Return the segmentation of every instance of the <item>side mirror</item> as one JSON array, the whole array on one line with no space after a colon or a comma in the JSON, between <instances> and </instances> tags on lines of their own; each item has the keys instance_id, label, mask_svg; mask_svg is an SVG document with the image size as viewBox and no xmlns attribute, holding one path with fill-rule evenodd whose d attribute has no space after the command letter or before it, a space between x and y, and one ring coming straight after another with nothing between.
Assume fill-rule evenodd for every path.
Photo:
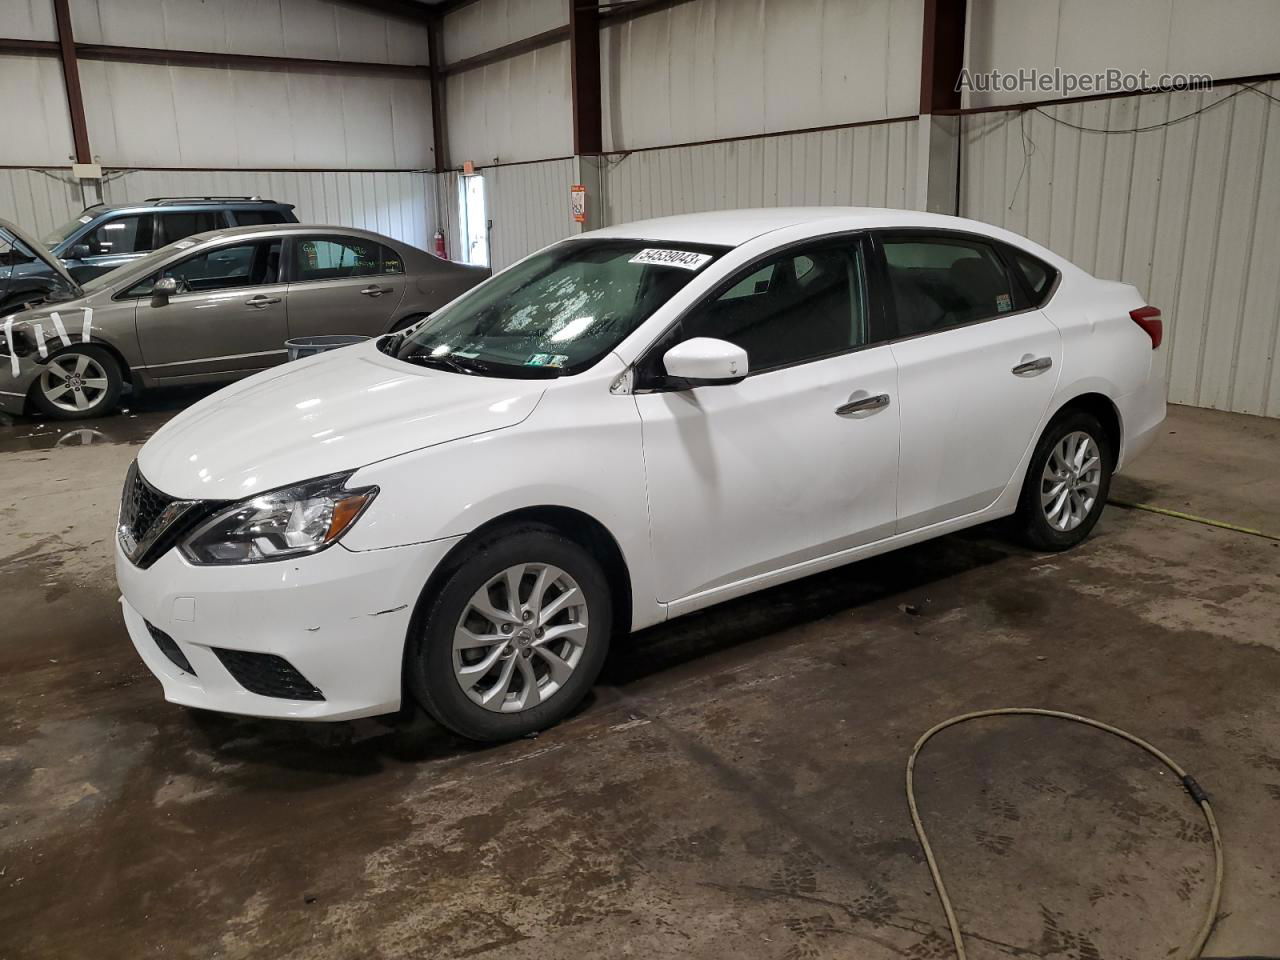
<instances>
[{"instance_id":1,"label":"side mirror","mask_svg":"<svg viewBox=\"0 0 1280 960\"><path fill-rule=\"evenodd\" d=\"M77 243L72 246L69 251L71 259L82 259L91 256L92 252L90 246L84 243Z\"/></svg>"},{"instance_id":2,"label":"side mirror","mask_svg":"<svg viewBox=\"0 0 1280 960\"><path fill-rule=\"evenodd\" d=\"M162 278L155 283L152 290L151 307L162 307L168 305L170 298L178 293L178 284L176 278Z\"/></svg>"},{"instance_id":3,"label":"side mirror","mask_svg":"<svg viewBox=\"0 0 1280 960\"><path fill-rule=\"evenodd\" d=\"M680 382L679 386L686 388L707 385L737 383L744 379L749 370L747 353L744 349L726 341L712 338L697 337L679 343L663 355L663 366L668 376Z\"/></svg>"}]
</instances>

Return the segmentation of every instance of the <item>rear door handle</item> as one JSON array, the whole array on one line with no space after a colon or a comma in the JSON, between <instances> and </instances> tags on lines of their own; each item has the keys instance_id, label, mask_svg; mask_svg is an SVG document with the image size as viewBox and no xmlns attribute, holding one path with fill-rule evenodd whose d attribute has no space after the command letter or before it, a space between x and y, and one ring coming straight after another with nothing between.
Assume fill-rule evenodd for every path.
<instances>
[{"instance_id":1,"label":"rear door handle","mask_svg":"<svg viewBox=\"0 0 1280 960\"><path fill-rule=\"evenodd\" d=\"M256 308L263 308L267 306L281 302L281 298L277 297L270 297L263 295L255 295L246 301L246 305Z\"/></svg>"},{"instance_id":2,"label":"rear door handle","mask_svg":"<svg viewBox=\"0 0 1280 960\"><path fill-rule=\"evenodd\" d=\"M1030 376L1042 372L1051 368L1053 360L1049 357L1041 357L1032 360L1021 362L1013 367L1011 371L1014 375L1021 376Z\"/></svg>"},{"instance_id":3,"label":"rear door handle","mask_svg":"<svg viewBox=\"0 0 1280 960\"><path fill-rule=\"evenodd\" d=\"M862 412L874 412L889 406L891 400L887 394L881 394L850 401L835 408L835 413L840 416Z\"/></svg>"},{"instance_id":4,"label":"rear door handle","mask_svg":"<svg viewBox=\"0 0 1280 960\"><path fill-rule=\"evenodd\" d=\"M390 288L382 288L376 285L371 284L360 291L362 295L373 297L379 297L385 293L390 292Z\"/></svg>"}]
</instances>

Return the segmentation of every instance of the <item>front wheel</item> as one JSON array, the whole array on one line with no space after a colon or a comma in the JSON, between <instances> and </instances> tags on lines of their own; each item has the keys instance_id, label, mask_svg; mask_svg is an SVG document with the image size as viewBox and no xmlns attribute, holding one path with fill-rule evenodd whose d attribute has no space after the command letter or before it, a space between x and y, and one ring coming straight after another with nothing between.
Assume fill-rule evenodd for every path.
<instances>
[{"instance_id":1,"label":"front wheel","mask_svg":"<svg viewBox=\"0 0 1280 960\"><path fill-rule=\"evenodd\" d=\"M123 377L119 364L110 352L100 347L89 345L76 345L57 353L49 359L32 388L31 399L33 406L43 415L57 419L86 419L104 415L114 408L123 387Z\"/></svg>"},{"instance_id":2,"label":"front wheel","mask_svg":"<svg viewBox=\"0 0 1280 960\"><path fill-rule=\"evenodd\" d=\"M1083 541L1097 523L1106 502L1115 458L1109 438L1096 417L1082 410L1074 410L1058 417L1049 424L1033 452L1015 518L1021 539L1035 549L1049 551L1065 550Z\"/></svg>"},{"instance_id":3,"label":"front wheel","mask_svg":"<svg viewBox=\"0 0 1280 960\"><path fill-rule=\"evenodd\" d=\"M593 555L547 526L531 524L504 530L477 544L449 574L411 630L405 666L410 689L426 711L456 734L479 741L498 741L516 738L555 725L583 700L600 672L608 649L613 615L608 581Z\"/></svg>"}]
</instances>

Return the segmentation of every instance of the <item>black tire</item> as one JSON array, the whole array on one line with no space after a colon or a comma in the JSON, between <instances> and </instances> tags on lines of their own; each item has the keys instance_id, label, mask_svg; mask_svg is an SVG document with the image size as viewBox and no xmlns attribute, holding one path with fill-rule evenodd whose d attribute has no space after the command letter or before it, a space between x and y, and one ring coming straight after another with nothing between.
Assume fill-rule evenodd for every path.
<instances>
[{"instance_id":1,"label":"black tire","mask_svg":"<svg viewBox=\"0 0 1280 960\"><path fill-rule=\"evenodd\" d=\"M612 600L606 576L597 560L585 549L544 524L523 524L498 530L478 541L446 574L442 583L421 601L407 640L405 667L407 684L416 701L440 724L466 738L486 743L519 738L555 725L583 701L596 680L607 656L612 624ZM470 699L454 672L453 635L472 598L487 582L513 566L524 564L551 564L571 576L586 597L587 637L580 658L565 684L539 704L517 712L497 713Z\"/></svg>"},{"instance_id":2,"label":"black tire","mask_svg":"<svg viewBox=\"0 0 1280 960\"><path fill-rule=\"evenodd\" d=\"M1029 463L1014 520L1017 535L1027 545L1039 551L1063 551L1076 545L1087 537L1098 521L1106 503L1116 456L1109 436L1095 416L1083 410L1066 410L1049 423L1037 444ZM1044 474L1046 465L1056 449L1067 437L1076 433L1086 434L1099 450L1100 472L1092 505L1079 524L1065 531L1051 524L1041 497L1046 492Z\"/></svg>"},{"instance_id":3,"label":"black tire","mask_svg":"<svg viewBox=\"0 0 1280 960\"><path fill-rule=\"evenodd\" d=\"M51 355L33 384L29 395L31 407L41 415L52 419L65 420L76 420L100 417L112 411L116 406L124 385L124 379L119 363L109 350L92 344L76 344ZM64 409L47 396L45 387L47 379L51 384L55 378L49 372L56 360L60 364L85 356L102 371L106 384L104 388L94 394L88 406L76 409Z\"/></svg>"}]
</instances>

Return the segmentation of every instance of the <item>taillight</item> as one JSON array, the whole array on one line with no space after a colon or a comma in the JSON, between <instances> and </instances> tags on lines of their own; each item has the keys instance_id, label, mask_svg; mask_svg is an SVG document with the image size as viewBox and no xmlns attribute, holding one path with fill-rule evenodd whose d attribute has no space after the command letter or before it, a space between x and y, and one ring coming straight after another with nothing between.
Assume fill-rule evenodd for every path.
<instances>
[{"instance_id":1,"label":"taillight","mask_svg":"<svg viewBox=\"0 0 1280 960\"><path fill-rule=\"evenodd\" d=\"M1149 305L1130 311L1129 315L1133 321L1139 325L1147 334L1151 340L1153 350L1158 348L1161 344L1163 336L1163 323L1161 319L1161 311L1157 308Z\"/></svg>"}]
</instances>

